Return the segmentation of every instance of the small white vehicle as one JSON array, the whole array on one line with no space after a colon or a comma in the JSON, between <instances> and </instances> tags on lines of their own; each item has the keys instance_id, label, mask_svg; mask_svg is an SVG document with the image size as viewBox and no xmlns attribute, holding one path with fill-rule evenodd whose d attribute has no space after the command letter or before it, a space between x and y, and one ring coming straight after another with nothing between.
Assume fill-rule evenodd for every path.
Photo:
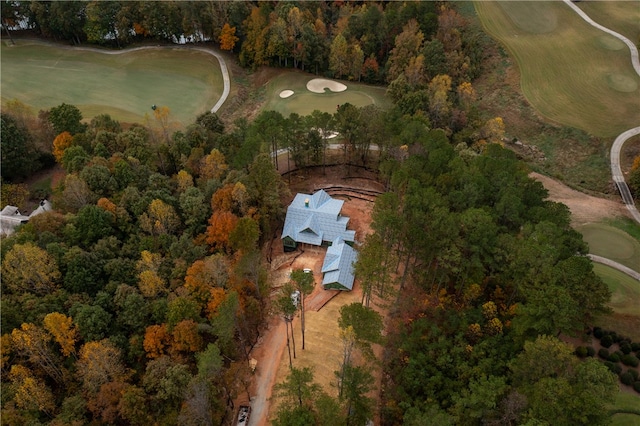
<instances>
[{"instance_id":1,"label":"small white vehicle","mask_svg":"<svg viewBox=\"0 0 640 426\"><path fill-rule=\"evenodd\" d=\"M247 426L251 409L251 407L249 406L240 406L239 409L238 415L237 426Z\"/></svg>"},{"instance_id":2,"label":"small white vehicle","mask_svg":"<svg viewBox=\"0 0 640 426\"><path fill-rule=\"evenodd\" d=\"M291 299L296 308L298 308L300 303L300 291L297 290L291 293Z\"/></svg>"}]
</instances>

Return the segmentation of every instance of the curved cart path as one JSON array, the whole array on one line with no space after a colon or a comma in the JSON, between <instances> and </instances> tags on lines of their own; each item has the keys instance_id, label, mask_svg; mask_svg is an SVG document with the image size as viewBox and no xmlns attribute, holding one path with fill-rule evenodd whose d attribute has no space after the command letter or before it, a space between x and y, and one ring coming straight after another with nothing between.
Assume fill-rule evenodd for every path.
<instances>
[{"instance_id":1,"label":"curved cart path","mask_svg":"<svg viewBox=\"0 0 640 426\"><path fill-rule=\"evenodd\" d=\"M637 209L630 191L625 181L620 165L620 153L623 145L630 137L640 134L640 126L622 132L615 140L611 148L610 158L612 177L618 188L626 206L636 221L640 224L640 213ZM630 51L632 65L636 73L640 76L640 61L638 49L631 41L622 35L593 21L590 17L570 0L563 0L565 4L572 8L581 18L591 25L617 38L626 44Z\"/></svg>"},{"instance_id":2,"label":"curved cart path","mask_svg":"<svg viewBox=\"0 0 640 426\"><path fill-rule=\"evenodd\" d=\"M89 47L77 46L61 46L56 44L55 46L73 50L89 51L92 52L113 55L128 53L143 50L158 49L188 49L200 51L212 55L218 60L223 78L223 93L215 105L211 109L211 113L216 113L228 98L230 91L230 79L227 65L222 55L212 50L202 47L180 46L143 46L119 50L109 50ZM49 45L53 45L53 43L43 43L40 41L35 41L35 42Z\"/></svg>"},{"instance_id":3,"label":"curved cart path","mask_svg":"<svg viewBox=\"0 0 640 426\"><path fill-rule=\"evenodd\" d=\"M594 262L600 263L613 268L621 272L622 272L640 282L640 273L634 270L612 260L599 256L591 254L586 255Z\"/></svg>"}]
</instances>

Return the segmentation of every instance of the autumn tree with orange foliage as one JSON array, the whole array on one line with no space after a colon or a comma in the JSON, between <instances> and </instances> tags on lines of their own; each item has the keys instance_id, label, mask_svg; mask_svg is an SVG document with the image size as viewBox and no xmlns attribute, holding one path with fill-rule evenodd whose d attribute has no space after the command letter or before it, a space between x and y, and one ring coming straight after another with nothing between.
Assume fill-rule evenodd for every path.
<instances>
[{"instance_id":1,"label":"autumn tree with orange foliage","mask_svg":"<svg viewBox=\"0 0 640 426\"><path fill-rule=\"evenodd\" d=\"M61 133L54 139L53 144L53 154L57 162L61 164L64 154L64 151L71 145L73 141L73 136L68 132L66 131Z\"/></svg>"},{"instance_id":2,"label":"autumn tree with orange foliage","mask_svg":"<svg viewBox=\"0 0 640 426\"><path fill-rule=\"evenodd\" d=\"M166 324L162 324L158 325L152 325L146 328L143 346L148 358L157 358L165 354L167 349L171 342L171 336L167 330Z\"/></svg>"},{"instance_id":3,"label":"autumn tree with orange foliage","mask_svg":"<svg viewBox=\"0 0 640 426\"><path fill-rule=\"evenodd\" d=\"M235 184L228 184L217 190L213 195L211 199L211 205L212 211L221 210L230 211L239 216L245 216L248 212L248 205L250 197L248 193L245 185L240 182L236 182Z\"/></svg>"},{"instance_id":4,"label":"autumn tree with orange foliage","mask_svg":"<svg viewBox=\"0 0 640 426\"><path fill-rule=\"evenodd\" d=\"M240 39L235 35L236 31L236 27L232 27L227 23L225 23L222 29L220 36L219 35L220 47L221 49L230 51L234 49L235 43Z\"/></svg>"},{"instance_id":5,"label":"autumn tree with orange foliage","mask_svg":"<svg viewBox=\"0 0 640 426\"><path fill-rule=\"evenodd\" d=\"M190 319L186 319L177 323L172 332L172 342L171 349L175 351L192 353L200 351L203 346L203 340L198 331L198 324L194 321Z\"/></svg>"},{"instance_id":6,"label":"autumn tree with orange foliage","mask_svg":"<svg viewBox=\"0 0 640 426\"><path fill-rule=\"evenodd\" d=\"M209 301L206 308L207 316L210 320L216 316L218 312L218 309L222 302L226 299L227 295L226 291L222 288L212 288L210 292L210 296Z\"/></svg>"},{"instance_id":7,"label":"autumn tree with orange foliage","mask_svg":"<svg viewBox=\"0 0 640 426\"><path fill-rule=\"evenodd\" d=\"M211 251L218 251L218 250L227 252L229 248L229 237L231 233L235 228L239 220L237 216L228 211L220 210L216 210L212 215L208 221L209 225L206 232L206 241L211 247Z\"/></svg>"},{"instance_id":8,"label":"autumn tree with orange foliage","mask_svg":"<svg viewBox=\"0 0 640 426\"><path fill-rule=\"evenodd\" d=\"M196 261L187 269L184 286L193 298L200 303L207 303L211 296L211 290L214 288L221 288L225 287L229 278L228 265L224 256L220 254L216 254Z\"/></svg>"}]
</instances>

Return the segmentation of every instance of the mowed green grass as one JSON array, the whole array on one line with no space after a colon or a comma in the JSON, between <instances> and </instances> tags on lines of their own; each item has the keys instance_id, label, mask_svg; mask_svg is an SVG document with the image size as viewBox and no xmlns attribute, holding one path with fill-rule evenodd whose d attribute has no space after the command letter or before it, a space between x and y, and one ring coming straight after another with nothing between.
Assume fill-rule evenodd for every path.
<instances>
[{"instance_id":1,"label":"mowed green grass","mask_svg":"<svg viewBox=\"0 0 640 426\"><path fill-rule=\"evenodd\" d=\"M640 242L622 230L614 227L602 224L588 224L578 228L578 231L583 235L583 239L588 243L590 253L608 258L624 265L636 271L640 272Z\"/></svg>"},{"instance_id":2,"label":"mowed green grass","mask_svg":"<svg viewBox=\"0 0 640 426\"><path fill-rule=\"evenodd\" d=\"M608 286L611 291L611 300L609 304L613 311L612 314L598 318L595 324L609 330L614 330L620 334L640 342L640 283L627 275L605 265L594 263L594 271Z\"/></svg>"},{"instance_id":3,"label":"mowed green grass","mask_svg":"<svg viewBox=\"0 0 640 426\"><path fill-rule=\"evenodd\" d=\"M347 90L340 92L332 92L328 90L321 94L310 92L306 87L307 82L317 77L311 74L293 71L285 71L267 83L266 98L262 110L274 110L279 112L287 118L292 112L303 116L311 114L315 110L331 113L335 113L337 105L347 103L360 107L373 104L383 109L390 107L392 102L386 97L386 88L345 81L339 81L347 86ZM283 99L278 95L284 90L294 90L294 95Z\"/></svg>"},{"instance_id":4,"label":"mowed green grass","mask_svg":"<svg viewBox=\"0 0 640 426\"><path fill-rule=\"evenodd\" d=\"M602 0L598 1L585 1L574 3L586 13L596 22L621 34L633 42L637 44L640 33L640 7L637 1L631 1ZM624 49L629 49L625 45Z\"/></svg>"},{"instance_id":5,"label":"mowed green grass","mask_svg":"<svg viewBox=\"0 0 640 426\"><path fill-rule=\"evenodd\" d=\"M615 404L610 408L621 410L633 410L637 411L640 410L640 394L634 394L621 391L616 397ZM615 414L612 418L611 426L640 426L640 415L636 414L629 414L626 413L622 414Z\"/></svg>"},{"instance_id":6,"label":"mowed green grass","mask_svg":"<svg viewBox=\"0 0 640 426\"><path fill-rule=\"evenodd\" d=\"M562 2L494 2L476 1L475 5L478 15L487 31L502 42L515 58L520 68L522 91L530 103L546 118L567 125L582 129L596 136L610 138L629 128L637 126L640 103L640 77L633 71L628 50L620 48L620 41L587 24L572 10Z\"/></svg>"},{"instance_id":7,"label":"mowed green grass","mask_svg":"<svg viewBox=\"0 0 640 426\"><path fill-rule=\"evenodd\" d=\"M609 306L617 313L640 316L640 282L625 274L613 268L602 264L594 263L594 272L605 282L612 293L611 300Z\"/></svg>"},{"instance_id":8,"label":"mowed green grass","mask_svg":"<svg viewBox=\"0 0 640 426\"><path fill-rule=\"evenodd\" d=\"M177 48L166 48L135 51L118 54L110 54L78 50L20 41L14 46L2 45L1 80L2 103L15 98L37 110L52 108L64 102L78 107L87 119L105 113L122 122L143 122L146 114L152 114L151 105L169 106L173 118L185 125L192 123L198 115L210 109L220 97L223 87L220 67L216 58L203 52Z\"/></svg>"}]
</instances>

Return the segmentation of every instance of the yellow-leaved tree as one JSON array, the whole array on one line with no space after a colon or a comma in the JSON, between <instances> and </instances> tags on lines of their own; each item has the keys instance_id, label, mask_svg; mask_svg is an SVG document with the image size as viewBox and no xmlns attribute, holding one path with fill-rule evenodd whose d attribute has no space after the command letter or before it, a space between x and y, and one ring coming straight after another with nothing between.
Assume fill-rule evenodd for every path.
<instances>
[{"instance_id":1,"label":"yellow-leaved tree","mask_svg":"<svg viewBox=\"0 0 640 426\"><path fill-rule=\"evenodd\" d=\"M215 179L220 180L226 172L228 168L225 157L218 149L213 149L210 153L201 159L199 170L201 180L206 181L210 179Z\"/></svg>"},{"instance_id":2,"label":"yellow-leaved tree","mask_svg":"<svg viewBox=\"0 0 640 426\"><path fill-rule=\"evenodd\" d=\"M14 400L18 407L25 410L36 410L41 411L50 416L53 412L55 408L53 395L50 389L45 385L44 381L38 378L27 368L21 365L13 365L9 374L9 378L14 386L15 393Z\"/></svg>"},{"instance_id":3,"label":"yellow-leaved tree","mask_svg":"<svg viewBox=\"0 0 640 426\"><path fill-rule=\"evenodd\" d=\"M167 290L167 286L165 281L153 270L147 270L142 272L138 276L138 286L140 291L144 297L149 298L154 298L160 294L164 294Z\"/></svg>"},{"instance_id":4,"label":"yellow-leaved tree","mask_svg":"<svg viewBox=\"0 0 640 426\"><path fill-rule=\"evenodd\" d=\"M75 347L78 335L76 327L74 326L72 318L57 312L46 314L43 321L45 329L52 335L54 339L61 347L61 351L64 356L75 355L76 352Z\"/></svg>"},{"instance_id":5,"label":"yellow-leaved tree","mask_svg":"<svg viewBox=\"0 0 640 426\"><path fill-rule=\"evenodd\" d=\"M178 188L179 193L185 192L189 188L194 186L193 178L188 172L184 170L180 170L176 176L176 180Z\"/></svg>"},{"instance_id":6,"label":"yellow-leaved tree","mask_svg":"<svg viewBox=\"0 0 640 426\"><path fill-rule=\"evenodd\" d=\"M157 235L170 234L176 231L179 227L181 223L180 219L174 208L170 205L163 202L162 200L154 199L150 204L146 212L140 216L140 227L145 231L153 235Z\"/></svg>"},{"instance_id":7,"label":"yellow-leaved tree","mask_svg":"<svg viewBox=\"0 0 640 426\"><path fill-rule=\"evenodd\" d=\"M2 261L2 278L3 286L12 291L17 293L30 292L39 295L44 295L53 292L57 287L57 282L61 276L54 258L42 249L30 242L23 244L15 244L10 251L7 252Z\"/></svg>"}]
</instances>

